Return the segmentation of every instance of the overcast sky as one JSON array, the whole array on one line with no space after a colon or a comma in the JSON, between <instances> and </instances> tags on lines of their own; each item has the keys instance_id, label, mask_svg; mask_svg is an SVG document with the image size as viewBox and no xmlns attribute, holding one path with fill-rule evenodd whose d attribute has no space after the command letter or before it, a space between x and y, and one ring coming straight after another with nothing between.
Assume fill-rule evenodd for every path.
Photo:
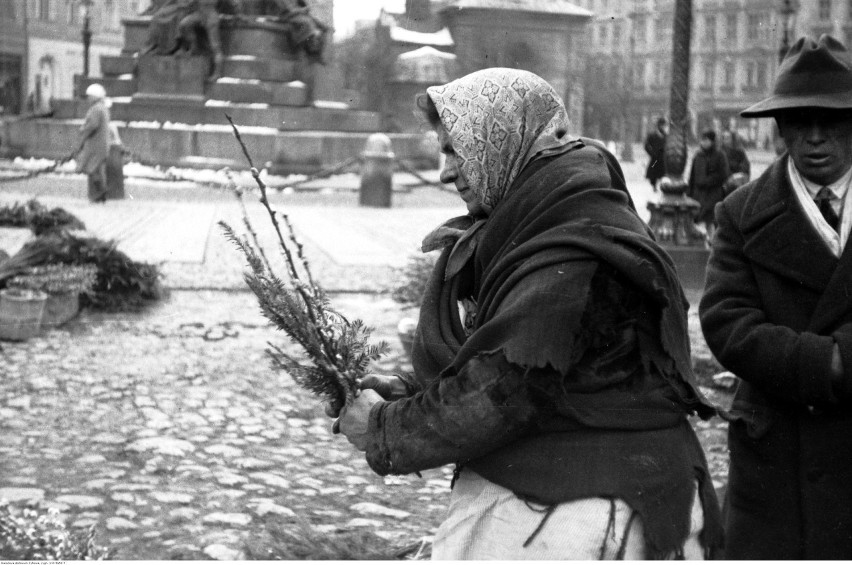
<instances>
[{"instance_id":1,"label":"overcast sky","mask_svg":"<svg viewBox=\"0 0 852 565\"><path fill-rule=\"evenodd\" d=\"M355 21L362 19L374 20L378 15L381 8L384 7L391 11L398 12L403 12L405 5L405 0L335 0L334 5L335 35L338 39L350 35L354 29L354 25Z\"/></svg>"}]
</instances>

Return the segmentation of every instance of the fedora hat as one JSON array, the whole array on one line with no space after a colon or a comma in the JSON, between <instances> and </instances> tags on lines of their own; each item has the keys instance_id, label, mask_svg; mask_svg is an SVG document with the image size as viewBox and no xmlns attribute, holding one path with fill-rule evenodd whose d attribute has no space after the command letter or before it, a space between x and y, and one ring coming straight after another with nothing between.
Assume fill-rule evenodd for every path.
<instances>
[{"instance_id":1,"label":"fedora hat","mask_svg":"<svg viewBox=\"0 0 852 565\"><path fill-rule=\"evenodd\" d=\"M751 106L740 113L744 117L763 117L772 116L789 109L807 107L835 109L852 109L852 69L846 48L836 39L828 35L822 35L817 42L810 38L802 37L792 45L781 63L771 96Z\"/></svg>"}]
</instances>

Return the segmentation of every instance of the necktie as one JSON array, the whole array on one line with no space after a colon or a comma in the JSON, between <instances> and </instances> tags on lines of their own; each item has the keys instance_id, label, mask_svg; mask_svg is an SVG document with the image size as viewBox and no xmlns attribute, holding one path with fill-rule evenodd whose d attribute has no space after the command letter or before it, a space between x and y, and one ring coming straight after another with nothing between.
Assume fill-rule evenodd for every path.
<instances>
[{"instance_id":1,"label":"necktie","mask_svg":"<svg viewBox=\"0 0 852 565\"><path fill-rule=\"evenodd\" d=\"M838 216L831 205L831 201L834 197L833 192L827 187L822 187L818 193L814 200L823 217L829 225L834 231L838 231L839 221Z\"/></svg>"}]
</instances>

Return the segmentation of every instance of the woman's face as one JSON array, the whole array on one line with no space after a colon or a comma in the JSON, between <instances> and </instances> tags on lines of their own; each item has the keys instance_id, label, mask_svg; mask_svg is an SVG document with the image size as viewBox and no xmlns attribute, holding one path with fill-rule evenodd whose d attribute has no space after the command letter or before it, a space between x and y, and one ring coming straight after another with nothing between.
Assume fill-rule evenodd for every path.
<instances>
[{"instance_id":1,"label":"woman's face","mask_svg":"<svg viewBox=\"0 0 852 565\"><path fill-rule=\"evenodd\" d=\"M445 165L440 174L440 181L445 184L454 184L461 198L466 204L469 214L476 216L488 216L492 210L482 202L480 196L475 193L467 183L462 174L459 165L460 163L453 147L451 138L443 126L436 128L441 151L446 157Z\"/></svg>"}]
</instances>

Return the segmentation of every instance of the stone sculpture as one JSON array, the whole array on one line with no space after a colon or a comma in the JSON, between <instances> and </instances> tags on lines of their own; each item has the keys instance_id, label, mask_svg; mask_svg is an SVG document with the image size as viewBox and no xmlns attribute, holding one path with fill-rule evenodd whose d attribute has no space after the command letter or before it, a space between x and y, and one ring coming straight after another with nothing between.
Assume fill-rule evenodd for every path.
<instances>
[{"instance_id":1,"label":"stone sculpture","mask_svg":"<svg viewBox=\"0 0 852 565\"><path fill-rule=\"evenodd\" d=\"M310 13L310 9L306 0L274 0L275 6L275 15L280 22L288 26L288 31L291 43L296 49L304 52L310 62L315 63L325 64L324 53L329 27Z\"/></svg>"}]
</instances>

